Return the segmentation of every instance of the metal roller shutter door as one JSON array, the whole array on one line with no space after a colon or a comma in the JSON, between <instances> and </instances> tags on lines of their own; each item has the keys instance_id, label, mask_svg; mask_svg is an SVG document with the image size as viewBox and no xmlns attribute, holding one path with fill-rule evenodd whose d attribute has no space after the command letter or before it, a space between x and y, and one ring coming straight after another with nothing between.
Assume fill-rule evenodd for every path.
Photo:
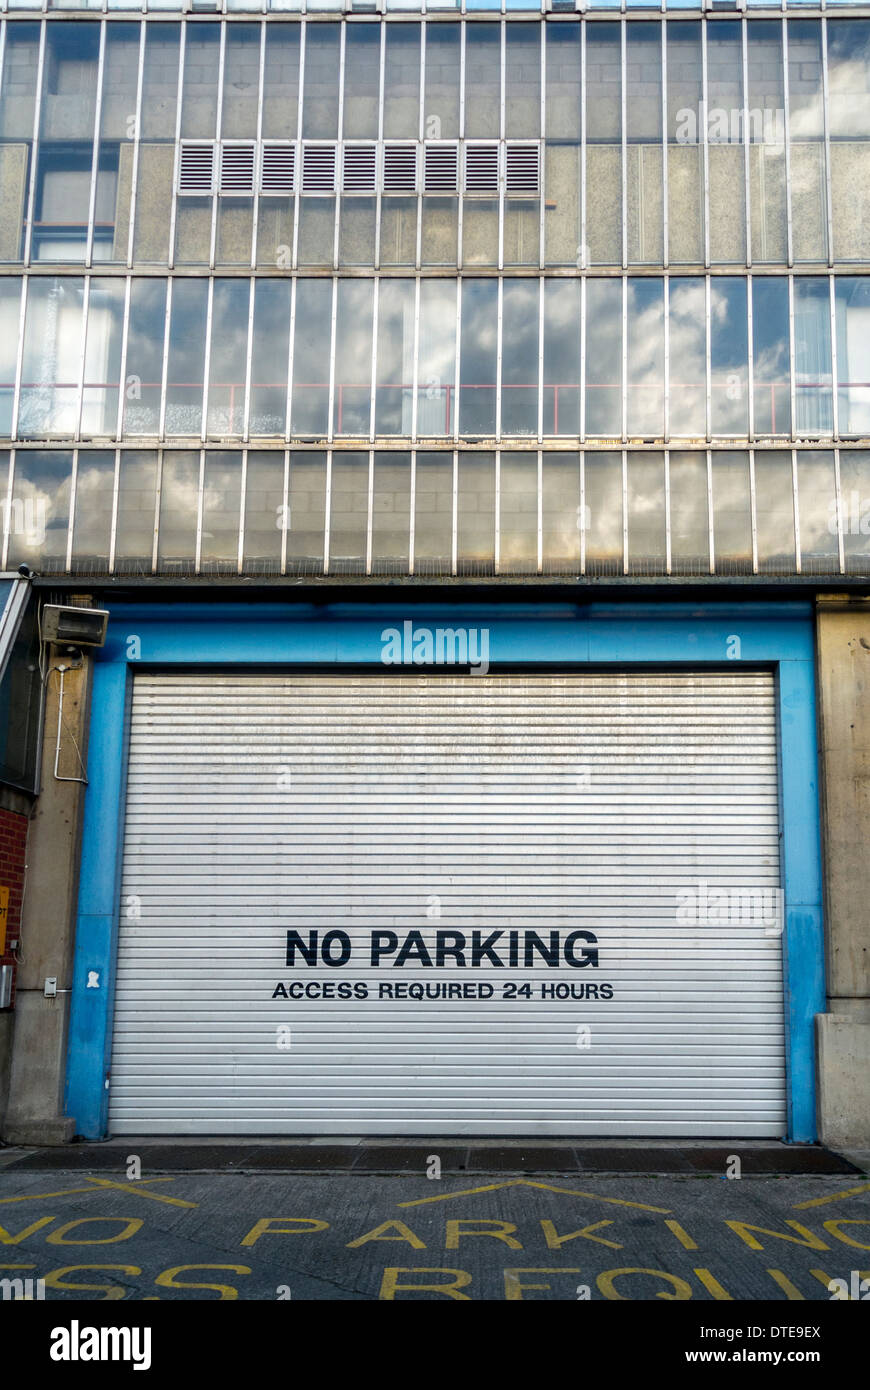
<instances>
[{"instance_id":1,"label":"metal roller shutter door","mask_svg":"<svg viewBox=\"0 0 870 1390\"><path fill-rule=\"evenodd\" d=\"M109 1120L113 1133L431 1133L779 1136L786 1130L781 937L755 922L687 926L675 912L678 890L724 889L729 907L745 889L769 893L779 885L777 762L773 678L767 673L326 675L142 674L134 682ZM433 954L436 930L497 932L505 960L510 931L565 934L580 928L598 937L598 968L551 967L536 954L531 969L444 958L442 966L370 964L372 931L419 932ZM354 953L341 968L285 963L289 930L347 931ZM481 983L495 986L492 999L378 999L380 984ZM368 999L273 999L276 984L365 982ZM609 982L612 999L541 999L541 985ZM502 998L505 983L531 984L531 997Z\"/></svg>"}]
</instances>

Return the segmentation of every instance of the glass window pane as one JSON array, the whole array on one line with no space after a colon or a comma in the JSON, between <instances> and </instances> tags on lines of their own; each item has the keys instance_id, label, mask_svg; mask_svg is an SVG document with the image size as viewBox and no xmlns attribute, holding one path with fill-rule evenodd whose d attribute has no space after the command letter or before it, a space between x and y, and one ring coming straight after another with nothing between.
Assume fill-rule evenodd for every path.
<instances>
[{"instance_id":1,"label":"glass window pane","mask_svg":"<svg viewBox=\"0 0 870 1390\"><path fill-rule=\"evenodd\" d=\"M367 452L351 453L335 452L332 457L329 532L329 571L334 574L359 574L365 572L367 543L370 459Z\"/></svg>"},{"instance_id":2,"label":"glass window pane","mask_svg":"<svg viewBox=\"0 0 870 1390\"><path fill-rule=\"evenodd\" d=\"M837 260L867 260L870 256L870 222L865 191L870 184L870 26L866 19L829 19L827 23L830 121L831 194L832 198L834 255Z\"/></svg>"},{"instance_id":3,"label":"glass window pane","mask_svg":"<svg viewBox=\"0 0 870 1390\"><path fill-rule=\"evenodd\" d=\"M639 454L629 453L627 457L627 497L628 573L666 574L666 539L664 455L659 453Z\"/></svg>"},{"instance_id":4,"label":"glass window pane","mask_svg":"<svg viewBox=\"0 0 870 1390\"><path fill-rule=\"evenodd\" d=\"M536 453L518 453L502 452L499 463L499 574L528 574L537 572L538 528L538 458Z\"/></svg>"},{"instance_id":5,"label":"glass window pane","mask_svg":"<svg viewBox=\"0 0 870 1390\"><path fill-rule=\"evenodd\" d=\"M545 256L547 265L579 266L583 264L580 241L581 148L579 142L562 142L555 144L549 141L545 150L545 184L547 191L545 206Z\"/></svg>"},{"instance_id":6,"label":"glass window pane","mask_svg":"<svg viewBox=\"0 0 870 1390\"><path fill-rule=\"evenodd\" d=\"M452 570L454 462L453 454L449 452L421 452L416 454L415 475L414 570L416 574L450 574Z\"/></svg>"},{"instance_id":7,"label":"glass window pane","mask_svg":"<svg viewBox=\"0 0 870 1390\"><path fill-rule=\"evenodd\" d=\"M583 526L581 511L581 456L577 453L562 453L544 452L542 459L542 549L544 573L580 573L581 556L580 551L581 530Z\"/></svg>"},{"instance_id":8,"label":"glass window pane","mask_svg":"<svg viewBox=\"0 0 870 1390\"><path fill-rule=\"evenodd\" d=\"M116 527L114 568L116 572L150 573L152 568L157 482L157 453L125 450L121 454L118 507Z\"/></svg>"},{"instance_id":9,"label":"glass window pane","mask_svg":"<svg viewBox=\"0 0 870 1390\"><path fill-rule=\"evenodd\" d=\"M337 435L368 435L370 426L372 352L373 281L369 280L339 280L336 335L336 353L333 428Z\"/></svg>"},{"instance_id":10,"label":"glass window pane","mask_svg":"<svg viewBox=\"0 0 870 1390\"><path fill-rule=\"evenodd\" d=\"M425 52L424 136L428 139L457 139L459 131L460 25L440 22L428 26L426 31Z\"/></svg>"},{"instance_id":11,"label":"glass window pane","mask_svg":"<svg viewBox=\"0 0 870 1390\"><path fill-rule=\"evenodd\" d=\"M661 37L658 26L631 22L627 26L627 209L628 263L661 263L663 255L663 165L661 147L662 138Z\"/></svg>"},{"instance_id":12,"label":"glass window pane","mask_svg":"<svg viewBox=\"0 0 870 1390\"><path fill-rule=\"evenodd\" d=\"M289 573L319 573L323 567L326 506L326 484L327 456L325 452L291 452L290 459L287 540L287 568Z\"/></svg>"},{"instance_id":13,"label":"glass window pane","mask_svg":"<svg viewBox=\"0 0 870 1390\"><path fill-rule=\"evenodd\" d=\"M200 461L199 451L168 451L163 454L160 493L158 556L158 571L164 573L192 573L195 567Z\"/></svg>"},{"instance_id":14,"label":"glass window pane","mask_svg":"<svg viewBox=\"0 0 870 1390\"><path fill-rule=\"evenodd\" d=\"M835 468L833 452L798 451L797 457L799 523L802 572L839 573L839 559Z\"/></svg>"},{"instance_id":15,"label":"glass window pane","mask_svg":"<svg viewBox=\"0 0 870 1390\"><path fill-rule=\"evenodd\" d=\"M241 435L244 430L247 328L249 312L250 282L246 279L215 279L213 294L207 420L207 433L213 436Z\"/></svg>"},{"instance_id":16,"label":"glass window pane","mask_svg":"<svg viewBox=\"0 0 870 1390\"><path fill-rule=\"evenodd\" d=\"M284 526L284 483L285 471L283 451L262 452L248 451L245 484L243 573L280 573L281 563L282 537Z\"/></svg>"},{"instance_id":17,"label":"glass window pane","mask_svg":"<svg viewBox=\"0 0 870 1390\"><path fill-rule=\"evenodd\" d=\"M133 24L110 25L106 31L102 102L93 237L93 260L125 263L127 258L134 146L131 140L130 95L137 90L139 55L139 27Z\"/></svg>"},{"instance_id":18,"label":"glass window pane","mask_svg":"<svg viewBox=\"0 0 870 1390\"><path fill-rule=\"evenodd\" d=\"M535 280L504 280L502 318L502 376L501 435L537 435L538 425L539 326L539 282Z\"/></svg>"},{"instance_id":19,"label":"glass window pane","mask_svg":"<svg viewBox=\"0 0 870 1390\"><path fill-rule=\"evenodd\" d=\"M0 433L8 437L11 433L13 402L17 359L17 348L19 331L21 279L4 277L0 281Z\"/></svg>"},{"instance_id":20,"label":"glass window pane","mask_svg":"<svg viewBox=\"0 0 870 1390\"><path fill-rule=\"evenodd\" d=\"M216 23L188 24L185 42L185 54L182 99L181 134L183 138L215 138L217 126L219 61L220 51L220 26Z\"/></svg>"},{"instance_id":21,"label":"glass window pane","mask_svg":"<svg viewBox=\"0 0 870 1390\"><path fill-rule=\"evenodd\" d=\"M589 263L594 264L622 264L621 122L621 44L619 24L596 24L587 26L586 61L587 84L586 101L586 157L587 196L586 219Z\"/></svg>"},{"instance_id":22,"label":"glass window pane","mask_svg":"<svg viewBox=\"0 0 870 1390\"><path fill-rule=\"evenodd\" d=\"M93 277L90 282L81 431L84 436L102 435L115 436L118 418L118 396L124 300L124 280Z\"/></svg>"},{"instance_id":23,"label":"glass window pane","mask_svg":"<svg viewBox=\"0 0 870 1390\"><path fill-rule=\"evenodd\" d=\"M505 25L506 50L505 55L505 133L508 138L532 139L539 137L541 130L541 41L542 25L512 22Z\"/></svg>"},{"instance_id":24,"label":"glass window pane","mask_svg":"<svg viewBox=\"0 0 870 1390\"><path fill-rule=\"evenodd\" d=\"M226 25L221 124L222 139L254 139L257 134L257 115L259 91L260 25L255 23L238 23Z\"/></svg>"},{"instance_id":25,"label":"glass window pane","mask_svg":"<svg viewBox=\"0 0 870 1390\"><path fill-rule=\"evenodd\" d=\"M411 462L410 454L402 452L375 453L372 528L372 573L408 573L410 546L410 524Z\"/></svg>"},{"instance_id":26,"label":"glass window pane","mask_svg":"<svg viewBox=\"0 0 870 1390\"><path fill-rule=\"evenodd\" d=\"M546 132L548 139L559 138L578 139L581 131L581 32L579 24L560 24L544 26L546 49Z\"/></svg>"},{"instance_id":27,"label":"glass window pane","mask_svg":"<svg viewBox=\"0 0 870 1390\"><path fill-rule=\"evenodd\" d=\"M791 429L789 323L788 282L782 277L754 277L752 281L753 331L754 431L760 435L789 435Z\"/></svg>"},{"instance_id":28,"label":"glass window pane","mask_svg":"<svg viewBox=\"0 0 870 1390\"><path fill-rule=\"evenodd\" d=\"M781 25L778 21L758 20L748 25L748 89L750 157L750 195L752 234L752 257L755 262L785 262L787 253L787 224L785 170L784 81Z\"/></svg>"},{"instance_id":29,"label":"glass window pane","mask_svg":"<svg viewBox=\"0 0 870 1390\"><path fill-rule=\"evenodd\" d=\"M328 280L298 280L296 297L293 387L291 414L291 432L296 435L326 435L328 426L330 333L323 330L331 319L332 283Z\"/></svg>"},{"instance_id":30,"label":"glass window pane","mask_svg":"<svg viewBox=\"0 0 870 1390\"><path fill-rule=\"evenodd\" d=\"M99 49L99 23L87 22L47 24L40 119L41 142L84 140L92 140L94 132L97 89L97 69Z\"/></svg>"},{"instance_id":31,"label":"glass window pane","mask_svg":"<svg viewBox=\"0 0 870 1390\"><path fill-rule=\"evenodd\" d=\"M135 259L142 262L165 263L167 259L172 200L180 34L180 26L172 22L146 25L146 43L136 204L134 246Z\"/></svg>"},{"instance_id":32,"label":"glass window pane","mask_svg":"<svg viewBox=\"0 0 870 1390\"><path fill-rule=\"evenodd\" d=\"M300 25L292 22L266 24L266 46L264 70L263 117L262 135L264 139L296 139L298 124Z\"/></svg>"},{"instance_id":33,"label":"glass window pane","mask_svg":"<svg viewBox=\"0 0 870 1390\"><path fill-rule=\"evenodd\" d=\"M420 307L417 424L417 437L434 437L453 434L455 422L456 282L430 279L422 281L420 288Z\"/></svg>"},{"instance_id":34,"label":"glass window pane","mask_svg":"<svg viewBox=\"0 0 870 1390\"><path fill-rule=\"evenodd\" d=\"M60 571L65 569L68 538L72 452L51 450L17 451L15 459L7 566L13 570L24 562L38 571Z\"/></svg>"},{"instance_id":35,"label":"glass window pane","mask_svg":"<svg viewBox=\"0 0 870 1390\"><path fill-rule=\"evenodd\" d=\"M375 196L347 195L341 198L339 229L339 266L373 266L375 262L376 218L377 203Z\"/></svg>"},{"instance_id":36,"label":"glass window pane","mask_svg":"<svg viewBox=\"0 0 870 1390\"><path fill-rule=\"evenodd\" d=\"M201 431L208 286L207 280L177 279L173 282L167 375L165 430L167 435L199 435Z\"/></svg>"},{"instance_id":37,"label":"glass window pane","mask_svg":"<svg viewBox=\"0 0 870 1390\"><path fill-rule=\"evenodd\" d=\"M709 574L708 478L706 455L702 453L673 452L669 456L671 559L673 573Z\"/></svg>"},{"instance_id":38,"label":"glass window pane","mask_svg":"<svg viewBox=\"0 0 870 1390\"><path fill-rule=\"evenodd\" d=\"M494 435L496 406L497 312L498 288L496 280L465 280L462 287L459 430L463 434Z\"/></svg>"},{"instance_id":39,"label":"glass window pane","mask_svg":"<svg viewBox=\"0 0 870 1390\"><path fill-rule=\"evenodd\" d=\"M795 536L792 462L790 453L755 452L755 491L758 562L760 572L792 573L795 569Z\"/></svg>"},{"instance_id":40,"label":"glass window pane","mask_svg":"<svg viewBox=\"0 0 870 1390\"><path fill-rule=\"evenodd\" d=\"M661 437L664 430L664 314L663 281L651 279L629 279L627 313L628 351L627 431L629 435Z\"/></svg>"},{"instance_id":41,"label":"glass window pane","mask_svg":"<svg viewBox=\"0 0 870 1390\"><path fill-rule=\"evenodd\" d=\"M669 339L670 361L669 402L669 427L672 436L705 438L706 432L706 318L705 285L702 278L675 278L670 281L669 302Z\"/></svg>"},{"instance_id":42,"label":"glass window pane","mask_svg":"<svg viewBox=\"0 0 870 1390\"><path fill-rule=\"evenodd\" d=\"M501 56L500 25L495 23L466 24L465 79L465 134L467 138L498 138L500 134L501 76Z\"/></svg>"},{"instance_id":43,"label":"glass window pane","mask_svg":"<svg viewBox=\"0 0 870 1390\"><path fill-rule=\"evenodd\" d=\"M827 257L827 227L825 173L821 26L818 20L789 20L788 27L789 120L793 241L795 258L799 261L816 261Z\"/></svg>"},{"instance_id":44,"label":"glass window pane","mask_svg":"<svg viewBox=\"0 0 870 1390\"><path fill-rule=\"evenodd\" d=\"M717 574L748 573L752 571L752 545L751 498L748 454L744 452L714 452L712 456L712 489L713 501L715 570Z\"/></svg>"},{"instance_id":45,"label":"glass window pane","mask_svg":"<svg viewBox=\"0 0 870 1390\"><path fill-rule=\"evenodd\" d=\"M411 435L411 413L413 389L414 315L414 281L381 279L378 302L378 343L376 377L376 404L375 431L377 435ZM430 392L443 396L443 382L436 377L424 383L423 400L431 400ZM443 425L444 416L439 413L436 419L422 421L424 433L431 433L431 425Z\"/></svg>"},{"instance_id":46,"label":"glass window pane","mask_svg":"<svg viewBox=\"0 0 870 1390\"><path fill-rule=\"evenodd\" d=\"M83 280L76 278L32 277L28 286L23 355L18 436L24 437L54 434L73 436L77 433L78 380L82 361L82 330Z\"/></svg>"},{"instance_id":47,"label":"glass window pane","mask_svg":"<svg viewBox=\"0 0 870 1390\"><path fill-rule=\"evenodd\" d=\"M576 280L546 279L544 285L543 431L545 435L579 435L581 407L580 368L580 283Z\"/></svg>"},{"instance_id":48,"label":"glass window pane","mask_svg":"<svg viewBox=\"0 0 870 1390\"><path fill-rule=\"evenodd\" d=\"M830 434L832 430L832 373L829 281L823 277L808 278L796 277L794 284L795 402L797 434Z\"/></svg>"},{"instance_id":49,"label":"glass window pane","mask_svg":"<svg viewBox=\"0 0 870 1390\"><path fill-rule=\"evenodd\" d=\"M378 109L380 66L380 25L347 23L345 31L345 84L343 110L343 134L346 139L376 139L378 135Z\"/></svg>"},{"instance_id":50,"label":"glass window pane","mask_svg":"<svg viewBox=\"0 0 870 1390\"><path fill-rule=\"evenodd\" d=\"M837 277L836 282L836 328L837 348L839 433L844 436L870 436L870 277Z\"/></svg>"},{"instance_id":51,"label":"glass window pane","mask_svg":"<svg viewBox=\"0 0 870 1390\"><path fill-rule=\"evenodd\" d=\"M334 261L334 245L336 202L335 196L308 196L300 198L298 246L298 265L305 267L315 267L332 268Z\"/></svg>"},{"instance_id":52,"label":"glass window pane","mask_svg":"<svg viewBox=\"0 0 870 1390\"><path fill-rule=\"evenodd\" d=\"M585 453L584 460L585 503L581 513L585 536L586 573L591 574L622 574L624 569L623 513L623 480L622 457L617 453Z\"/></svg>"},{"instance_id":53,"label":"glass window pane","mask_svg":"<svg viewBox=\"0 0 870 1390\"><path fill-rule=\"evenodd\" d=\"M418 138L420 107L420 67L421 27L418 23L403 24L387 24L385 44L384 113L383 135L385 139Z\"/></svg>"},{"instance_id":54,"label":"glass window pane","mask_svg":"<svg viewBox=\"0 0 870 1390\"><path fill-rule=\"evenodd\" d=\"M91 573L108 571L114 491L115 451L92 451L80 450L77 458L72 557L72 571Z\"/></svg>"},{"instance_id":55,"label":"glass window pane","mask_svg":"<svg viewBox=\"0 0 870 1390\"><path fill-rule=\"evenodd\" d=\"M242 465L242 456L240 451L208 451L205 456L205 465L203 491L200 568L203 573L236 573L238 568Z\"/></svg>"},{"instance_id":56,"label":"glass window pane","mask_svg":"<svg viewBox=\"0 0 870 1390\"><path fill-rule=\"evenodd\" d=\"M840 452L840 485L846 573L870 573L870 451L845 450Z\"/></svg>"},{"instance_id":57,"label":"glass window pane","mask_svg":"<svg viewBox=\"0 0 870 1390\"><path fill-rule=\"evenodd\" d=\"M39 25L35 23L18 22L7 25L0 88L0 137L5 141L31 141L33 133L35 100L36 95L34 79L38 61Z\"/></svg>"},{"instance_id":58,"label":"glass window pane","mask_svg":"<svg viewBox=\"0 0 870 1390\"><path fill-rule=\"evenodd\" d=\"M747 436L749 424L748 403L748 339L747 284L744 278L714 277L711 281L711 397L712 433L716 435Z\"/></svg>"},{"instance_id":59,"label":"glass window pane","mask_svg":"<svg viewBox=\"0 0 870 1390\"><path fill-rule=\"evenodd\" d=\"M318 23L307 26L305 53L303 112L303 137L313 139L335 139L338 133L340 25L331 23Z\"/></svg>"},{"instance_id":60,"label":"glass window pane","mask_svg":"<svg viewBox=\"0 0 870 1390\"><path fill-rule=\"evenodd\" d=\"M159 279L133 279L131 289L126 368L124 391L124 432L128 434L158 434L159 428L167 281Z\"/></svg>"},{"instance_id":61,"label":"glass window pane","mask_svg":"<svg viewBox=\"0 0 870 1390\"><path fill-rule=\"evenodd\" d=\"M284 435L286 426L287 381L291 306L291 286L289 281L259 279L255 284L249 431L252 435Z\"/></svg>"},{"instance_id":62,"label":"glass window pane","mask_svg":"<svg viewBox=\"0 0 870 1390\"><path fill-rule=\"evenodd\" d=\"M708 108L707 114L710 214L710 249L712 263L745 262L746 252L745 168L743 142L743 79L741 29L739 21L723 21L707 25Z\"/></svg>"},{"instance_id":63,"label":"glass window pane","mask_svg":"<svg viewBox=\"0 0 870 1390\"><path fill-rule=\"evenodd\" d=\"M668 211L669 258L672 265L704 262L703 173L702 85L701 26L692 21L666 24L667 51Z\"/></svg>"},{"instance_id":64,"label":"glass window pane","mask_svg":"<svg viewBox=\"0 0 870 1390\"><path fill-rule=\"evenodd\" d=\"M587 283L586 316L586 433L591 436L621 437L622 432L622 282L616 279L608 280L589 279Z\"/></svg>"},{"instance_id":65,"label":"glass window pane","mask_svg":"<svg viewBox=\"0 0 870 1390\"><path fill-rule=\"evenodd\" d=\"M459 574L491 574L494 570L495 548L495 457L493 453L459 453L457 512L457 564Z\"/></svg>"}]
</instances>

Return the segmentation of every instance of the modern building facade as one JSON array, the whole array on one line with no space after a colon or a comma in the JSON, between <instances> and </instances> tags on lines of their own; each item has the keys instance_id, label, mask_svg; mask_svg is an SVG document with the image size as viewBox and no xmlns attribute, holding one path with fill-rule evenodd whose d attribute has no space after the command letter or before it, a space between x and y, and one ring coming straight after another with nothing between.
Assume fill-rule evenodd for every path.
<instances>
[{"instance_id":1,"label":"modern building facade","mask_svg":"<svg viewBox=\"0 0 870 1390\"><path fill-rule=\"evenodd\" d=\"M15 1006L0 1014L7 1059L5 1138L30 1141L127 1133L297 1133L690 1135L870 1143L870 971L866 921L870 534L870 12L845 5L571 6L553 2L544 13L518 6L186 7L7 9L0 38L0 406L5 496L2 570L26 569L31 601L9 669L33 751L7 779L3 815L29 820L24 906L5 960L17 969ZM78 653L38 640L44 602L109 609L106 646Z\"/></svg>"}]
</instances>

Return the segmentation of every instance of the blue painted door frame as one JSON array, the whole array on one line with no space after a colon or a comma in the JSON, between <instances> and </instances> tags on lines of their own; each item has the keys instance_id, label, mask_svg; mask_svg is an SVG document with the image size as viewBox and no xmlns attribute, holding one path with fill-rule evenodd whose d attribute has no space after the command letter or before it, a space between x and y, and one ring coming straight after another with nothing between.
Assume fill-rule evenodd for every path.
<instances>
[{"instance_id":1,"label":"blue painted door frame","mask_svg":"<svg viewBox=\"0 0 870 1390\"><path fill-rule=\"evenodd\" d=\"M127 757L127 731L132 673L137 669L206 668L379 667L383 659L383 630L413 620L414 626L487 628L490 666L615 667L628 670L654 666L693 669L767 666L776 673L780 778L782 882L785 900L784 965L788 1133L791 1142L812 1142L816 1139L814 1016L825 1008L813 627L809 603L677 604L461 603L420 606L396 600L393 604L352 603L306 604L112 605L107 643L95 658L67 1075L67 1113L75 1117L77 1134L94 1140L107 1135L109 1087Z\"/></svg>"}]
</instances>

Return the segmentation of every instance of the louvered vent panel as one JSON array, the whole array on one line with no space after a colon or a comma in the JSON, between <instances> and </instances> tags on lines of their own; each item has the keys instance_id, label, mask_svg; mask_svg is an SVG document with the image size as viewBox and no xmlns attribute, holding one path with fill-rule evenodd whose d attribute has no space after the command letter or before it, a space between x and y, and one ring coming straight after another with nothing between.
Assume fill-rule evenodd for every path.
<instances>
[{"instance_id":1,"label":"louvered vent panel","mask_svg":"<svg viewBox=\"0 0 870 1390\"><path fill-rule=\"evenodd\" d=\"M454 145L430 145L425 148L424 165L424 190L428 193L456 193L458 185L458 147Z\"/></svg>"},{"instance_id":2,"label":"louvered vent panel","mask_svg":"<svg viewBox=\"0 0 870 1390\"><path fill-rule=\"evenodd\" d=\"M465 192L470 193L498 195L499 152L497 144L483 146L475 145L467 145L465 151Z\"/></svg>"},{"instance_id":3,"label":"louvered vent panel","mask_svg":"<svg viewBox=\"0 0 870 1390\"><path fill-rule=\"evenodd\" d=\"M540 192L540 146L533 145L508 144L506 148L506 191L508 196L538 196Z\"/></svg>"},{"instance_id":4,"label":"louvered vent panel","mask_svg":"<svg viewBox=\"0 0 870 1390\"><path fill-rule=\"evenodd\" d=\"M414 193L416 189L416 178L417 156L416 147L411 145L395 145L387 144L384 149L384 173L383 192L388 193Z\"/></svg>"},{"instance_id":5,"label":"louvered vent panel","mask_svg":"<svg viewBox=\"0 0 870 1390\"><path fill-rule=\"evenodd\" d=\"M181 145L179 173L179 192L183 194L211 194L213 190L215 155L215 147L213 143L186 143Z\"/></svg>"},{"instance_id":6,"label":"louvered vent panel","mask_svg":"<svg viewBox=\"0 0 870 1390\"><path fill-rule=\"evenodd\" d=\"M374 193L376 188L376 148L374 144L368 145L345 145L343 152L343 169L342 188L345 193Z\"/></svg>"},{"instance_id":7,"label":"louvered vent panel","mask_svg":"<svg viewBox=\"0 0 870 1390\"><path fill-rule=\"evenodd\" d=\"M336 162L336 146L309 145L303 148L302 173L302 191L308 193L331 193L335 191Z\"/></svg>"},{"instance_id":8,"label":"louvered vent panel","mask_svg":"<svg viewBox=\"0 0 870 1390\"><path fill-rule=\"evenodd\" d=\"M221 147L220 172L220 182L219 186L221 194L252 194L254 190L255 162L256 146L252 143L243 145L226 144Z\"/></svg>"},{"instance_id":9,"label":"louvered vent panel","mask_svg":"<svg viewBox=\"0 0 870 1390\"><path fill-rule=\"evenodd\" d=\"M264 143L262 151L261 180L261 190L262 194L279 195L292 194L295 190L295 147L291 144Z\"/></svg>"}]
</instances>

